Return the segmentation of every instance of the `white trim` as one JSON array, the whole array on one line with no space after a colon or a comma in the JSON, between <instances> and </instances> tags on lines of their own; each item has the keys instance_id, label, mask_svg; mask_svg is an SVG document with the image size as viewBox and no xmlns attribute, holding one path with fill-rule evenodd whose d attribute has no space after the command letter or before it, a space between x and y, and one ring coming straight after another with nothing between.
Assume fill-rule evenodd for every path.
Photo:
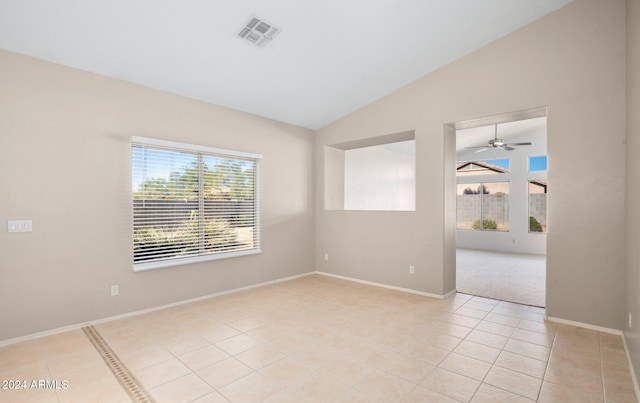
<instances>
[{"instance_id":1,"label":"white trim","mask_svg":"<svg viewBox=\"0 0 640 403\"><path fill-rule=\"evenodd\" d=\"M444 295L444 299L445 299L449 298L457 293L457 289L455 289L449 292Z\"/></svg>"},{"instance_id":2,"label":"white trim","mask_svg":"<svg viewBox=\"0 0 640 403\"><path fill-rule=\"evenodd\" d=\"M578 327L597 331L610 334L623 336L623 333L621 330L603 327L586 323L578 322L564 319L545 315L545 319L549 321Z\"/></svg>"},{"instance_id":3,"label":"white trim","mask_svg":"<svg viewBox=\"0 0 640 403\"><path fill-rule=\"evenodd\" d=\"M79 323L41 332L31 334L10 339L0 341L0 347L9 345L42 337L56 334L68 331L80 329L85 327L143 314L165 309L186 304L234 293L260 287L296 279L315 274L317 273L312 271L307 273L292 276L264 282L211 294L186 300L176 302L154 307L118 315L86 322Z\"/></svg>"},{"instance_id":4,"label":"white trim","mask_svg":"<svg viewBox=\"0 0 640 403\"><path fill-rule=\"evenodd\" d=\"M626 335L625 337L624 331L622 337L623 344L631 375L637 400L640 401L640 389L636 375L630 355L626 340Z\"/></svg>"},{"instance_id":5,"label":"white trim","mask_svg":"<svg viewBox=\"0 0 640 403\"><path fill-rule=\"evenodd\" d=\"M444 295L434 294L411 289L400 287L388 285L380 283L372 282L355 278L343 276L326 272L316 271L315 274L331 277L354 282L360 283L377 287L383 288L415 294L432 298L440 299L444 299L447 297Z\"/></svg>"},{"instance_id":6,"label":"white trim","mask_svg":"<svg viewBox=\"0 0 640 403\"><path fill-rule=\"evenodd\" d=\"M131 142L147 145L154 145L168 148L181 149L191 151L198 151L217 154L222 154L230 156L235 156L252 159L260 159L264 158L261 154L257 154L239 151L211 147L177 142L144 137L136 136L131 136Z\"/></svg>"},{"instance_id":7,"label":"white trim","mask_svg":"<svg viewBox=\"0 0 640 403\"><path fill-rule=\"evenodd\" d=\"M188 257L181 257L164 260L152 261L144 263L133 263L133 272L139 272L156 269L178 266L209 261L236 257L257 254L262 252L260 248L253 249L243 250L224 253L217 253Z\"/></svg>"}]
</instances>

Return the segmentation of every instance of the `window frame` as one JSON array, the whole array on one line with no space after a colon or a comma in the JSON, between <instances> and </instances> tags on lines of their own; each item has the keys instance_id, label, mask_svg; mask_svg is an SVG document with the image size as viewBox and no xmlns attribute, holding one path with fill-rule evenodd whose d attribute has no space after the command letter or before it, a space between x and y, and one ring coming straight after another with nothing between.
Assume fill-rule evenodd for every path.
<instances>
[{"instance_id":1,"label":"window frame","mask_svg":"<svg viewBox=\"0 0 640 403\"><path fill-rule=\"evenodd\" d=\"M138 147L192 154L198 157L198 164L202 163L204 157L211 157L227 159L249 160L253 162L255 168L253 186L254 201L253 208L254 212L253 219L254 243L251 249L231 250L219 252L201 251L197 254L186 256L163 257L141 262L133 262L133 271L137 272L183 265L230 258L261 253L260 197L259 176L259 161L264 157L259 154L170 141L132 135L130 145L132 167L130 174L132 193L131 197L132 205L132 233L135 232L135 224L133 214L133 178L134 174L133 159L133 148ZM197 210L200 214L203 208L204 195L198 193L199 206ZM205 235L199 231L197 236L200 238ZM132 239L132 259L134 258L133 243ZM203 189L204 183L198 188Z\"/></svg>"},{"instance_id":2,"label":"window frame","mask_svg":"<svg viewBox=\"0 0 640 403\"><path fill-rule=\"evenodd\" d=\"M507 212L506 217L507 229L487 229L482 227L485 220L484 202L485 193L479 193L480 199L480 214L479 218L480 228L469 228L459 227L458 214L458 205L456 202L456 230L469 231L495 232L500 233L507 233L511 232L511 211L510 209L511 199L509 196L509 211ZM482 178L484 180L476 181L467 180L456 182L456 188L461 185L465 186L473 184L478 184L479 188L484 188L486 184L492 184L503 183L507 184L509 193L505 193L508 197L511 193L511 179L506 179L500 180L487 178L486 176L483 178L480 174L475 176L464 177L465 179L470 178ZM457 189L456 192L456 199L459 195Z\"/></svg>"}]
</instances>

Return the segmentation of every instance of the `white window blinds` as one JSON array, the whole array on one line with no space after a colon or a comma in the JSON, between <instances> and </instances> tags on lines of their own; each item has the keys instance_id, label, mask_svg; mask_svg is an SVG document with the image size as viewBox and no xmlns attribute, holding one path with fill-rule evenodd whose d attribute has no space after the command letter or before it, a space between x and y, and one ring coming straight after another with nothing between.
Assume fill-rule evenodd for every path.
<instances>
[{"instance_id":1,"label":"white window blinds","mask_svg":"<svg viewBox=\"0 0 640 403\"><path fill-rule=\"evenodd\" d=\"M138 137L132 137L133 242L133 262L135 271L150 269L260 252L258 165L259 155Z\"/></svg>"}]
</instances>

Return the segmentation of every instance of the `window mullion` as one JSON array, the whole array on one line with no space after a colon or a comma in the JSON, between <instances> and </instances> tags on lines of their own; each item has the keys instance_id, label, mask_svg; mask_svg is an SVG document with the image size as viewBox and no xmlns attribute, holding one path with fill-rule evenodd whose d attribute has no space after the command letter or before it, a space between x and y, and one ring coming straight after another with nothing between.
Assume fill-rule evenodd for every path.
<instances>
[{"instance_id":1,"label":"window mullion","mask_svg":"<svg viewBox=\"0 0 640 403\"><path fill-rule=\"evenodd\" d=\"M485 187L484 183L481 183L479 188L480 192L480 230L484 230L484 197Z\"/></svg>"},{"instance_id":2,"label":"window mullion","mask_svg":"<svg viewBox=\"0 0 640 403\"><path fill-rule=\"evenodd\" d=\"M205 247L205 219L204 190L204 167L203 156L200 152L198 155L198 224L199 232L198 236L199 242L199 247L200 253L204 253Z\"/></svg>"}]
</instances>

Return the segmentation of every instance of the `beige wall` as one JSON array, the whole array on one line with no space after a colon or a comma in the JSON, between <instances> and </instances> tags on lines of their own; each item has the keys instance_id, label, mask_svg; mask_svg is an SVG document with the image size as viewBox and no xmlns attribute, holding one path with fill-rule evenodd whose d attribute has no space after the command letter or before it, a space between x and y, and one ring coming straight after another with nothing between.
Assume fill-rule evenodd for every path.
<instances>
[{"instance_id":1,"label":"beige wall","mask_svg":"<svg viewBox=\"0 0 640 403\"><path fill-rule=\"evenodd\" d=\"M640 210L640 170L637 165L640 160L640 18L640 0L627 0L627 99L626 112L627 131L626 148L627 153L626 210L626 277L627 311L632 313L632 328L624 332L636 375L640 379Z\"/></svg>"},{"instance_id":2,"label":"beige wall","mask_svg":"<svg viewBox=\"0 0 640 403\"><path fill-rule=\"evenodd\" d=\"M33 219L33 233L8 234L6 229L0 231L0 341L37 332L97 319L308 272L313 270L314 231L313 188L313 132L277 122L6 52L0 51L0 219L4 226L9 219ZM129 137L137 135L263 154L260 177L262 210L263 254L133 274L131 263L132 242L130 160ZM120 284L120 296L109 297L110 284Z\"/></svg>"},{"instance_id":3,"label":"beige wall","mask_svg":"<svg viewBox=\"0 0 640 403\"><path fill-rule=\"evenodd\" d=\"M451 262L451 221L442 192L446 185L444 165L456 160L445 153L444 125L451 122L544 106L548 106L549 205L547 313L551 316L618 329L622 328L624 305L624 269L625 83L625 1L578 0L573 3L515 32L320 130L316 140L317 229L316 270L443 295L455 287L450 271L443 268ZM417 160L417 212L356 212L323 210L324 145L392 133L415 129ZM416 265L416 275L408 274L409 264ZM329 262L321 259L323 252L330 253Z\"/></svg>"}]
</instances>

